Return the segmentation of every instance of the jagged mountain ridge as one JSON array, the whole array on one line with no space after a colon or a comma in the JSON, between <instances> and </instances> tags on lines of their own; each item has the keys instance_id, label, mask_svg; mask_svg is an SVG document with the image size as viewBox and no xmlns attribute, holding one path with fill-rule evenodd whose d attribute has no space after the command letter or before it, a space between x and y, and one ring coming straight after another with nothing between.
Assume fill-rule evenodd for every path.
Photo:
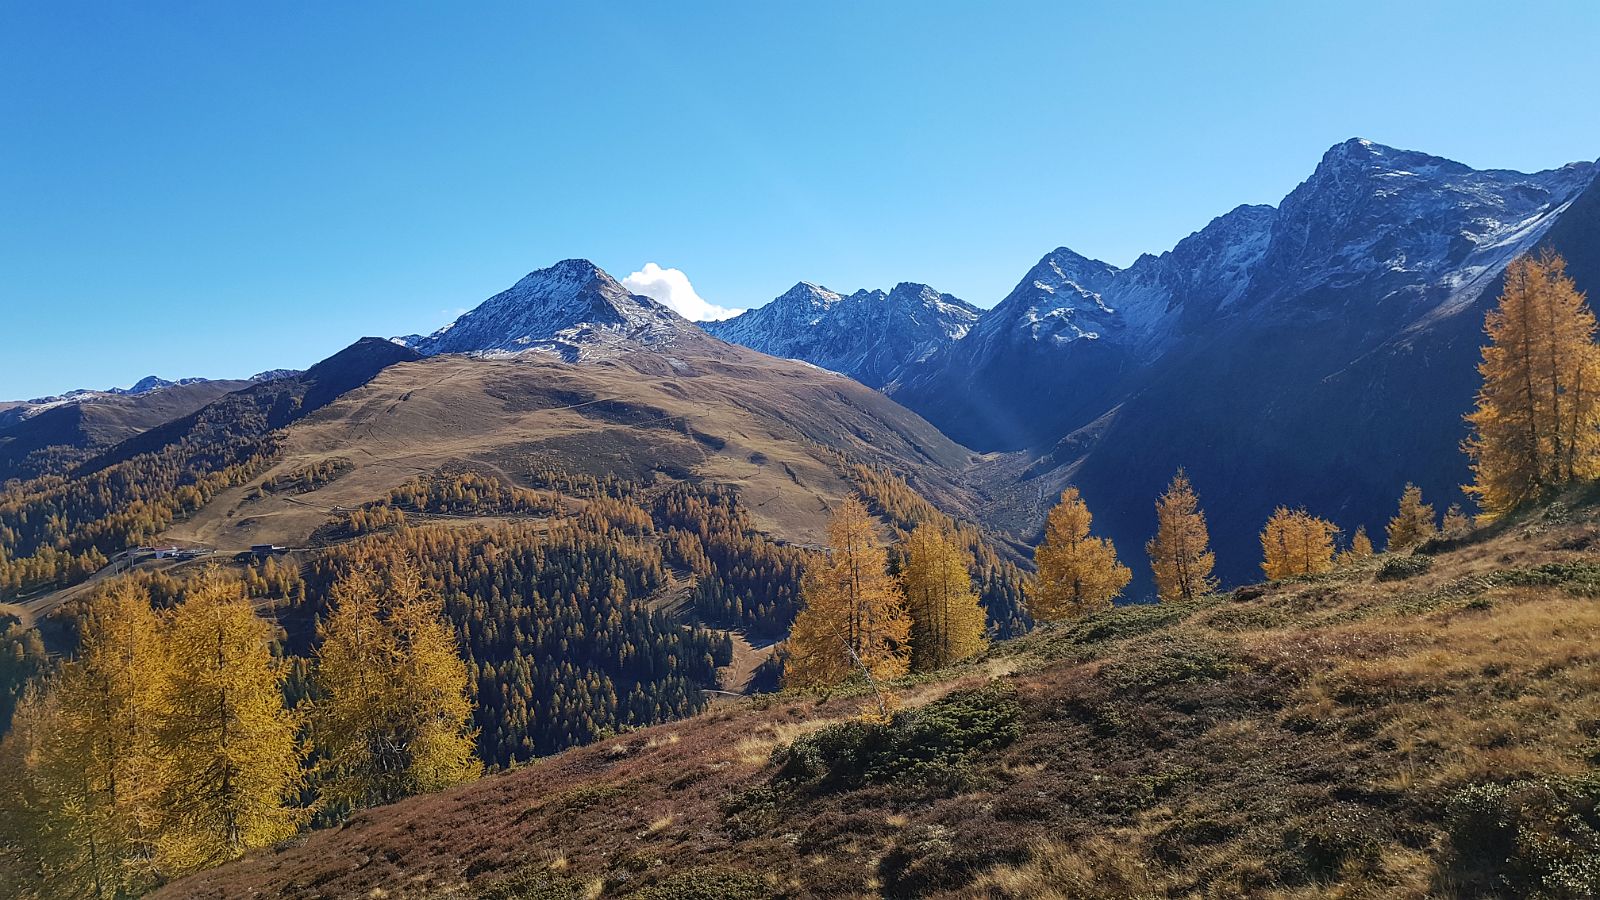
<instances>
[{"instance_id":1,"label":"jagged mountain ridge","mask_svg":"<svg viewBox=\"0 0 1600 900\"><path fill-rule=\"evenodd\" d=\"M1593 229L1562 228L1570 213L1595 201L1595 163L1579 163L1534 174L1474 169L1439 158L1352 139L1329 150L1311 176L1277 206L1237 208L1162 254L1118 271L1059 249L1050 255L963 340L915 367L891 394L973 449L1016 451L983 477L1011 497L990 510L999 522L1032 534L1055 492L1069 482L1080 487L1097 512L1097 525L1130 554L1150 535L1150 502L1180 465L1188 468L1211 514L1221 573L1235 583L1251 576L1259 553L1255 533L1273 506L1302 504L1350 529L1362 524L1377 535L1405 481L1416 481L1440 507L1458 499L1470 473L1458 448L1478 378L1475 367L1484 313L1496 296L1504 267L1516 256L1548 244L1570 258L1577 277L1600 252Z\"/></svg>"},{"instance_id":2,"label":"jagged mountain ridge","mask_svg":"<svg viewBox=\"0 0 1600 900\"><path fill-rule=\"evenodd\" d=\"M1277 207L1243 206L1223 215L1158 257L1146 254L1125 270L1083 257L1063 247L1051 252L962 340L910 370L895 395L976 449L1019 449L1053 441L1096 418L1131 387L1124 376L1190 340L1208 341L1236 320L1298 319L1339 323L1361 352L1408 328L1470 305L1514 256L1533 245L1564 208L1595 176L1592 162L1529 175L1501 170L1478 171L1448 160L1353 139L1329 149L1312 175ZM1043 397L1056 405L1040 415L1035 401Z\"/></svg>"},{"instance_id":3,"label":"jagged mountain ridge","mask_svg":"<svg viewBox=\"0 0 1600 900\"><path fill-rule=\"evenodd\" d=\"M889 291L862 289L846 296L804 280L769 303L724 321L703 323L701 327L715 337L778 357L798 359L850 376L871 387L881 388L895 381L908 366L963 338L979 319L980 311L966 302L922 284L902 282Z\"/></svg>"},{"instance_id":4,"label":"jagged mountain ridge","mask_svg":"<svg viewBox=\"0 0 1600 900\"><path fill-rule=\"evenodd\" d=\"M973 472L978 490L1000 499L987 509L990 524L1022 536L1034 535L1050 498L1066 483L1076 483L1099 509L1105 529L1130 551L1148 537L1148 503L1179 465L1188 466L1203 494L1217 495L1214 527L1225 577L1237 581L1253 574L1255 529L1274 503L1303 503L1346 524L1378 527L1403 482L1416 480L1445 505L1468 475L1457 447L1476 376L1473 364L1483 311L1507 262L1541 243L1595 179L1596 164L1583 162L1532 174L1472 167L1354 138L1328 149L1311 175L1277 206L1238 206L1162 253L1119 268L1060 247L1045 256L996 307L982 314L921 284L844 295L804 281L770 304L725 322L700 326L713 335L774 355L800 359L881 388L968 448L1003 454ZM566 261L529 277L431 337L402 340L424 353L512 354L534 348L576 360L706 338L701 331L647 298L635 297L587 261ZM1567 255L1580 259L1591 251L1573 237Z\"/></svg>"},{"instance_id":5,"label":"jagged mountain ridge","mask_svg":"<svg viewBox=\"0 0 1600 900\"><path fill-rule=\"evenodd\" d=\"M453 352L498 357L530 351L546 352L570 361L606 356L625 348L642 346L658 349L701 337L701 331L669 308L648 297L632 293L596 265L583 259L568 259L528 274L507 290L492 297L431 335L398 337L394 340L427 356Z\"/></svg>"}]
</instances>

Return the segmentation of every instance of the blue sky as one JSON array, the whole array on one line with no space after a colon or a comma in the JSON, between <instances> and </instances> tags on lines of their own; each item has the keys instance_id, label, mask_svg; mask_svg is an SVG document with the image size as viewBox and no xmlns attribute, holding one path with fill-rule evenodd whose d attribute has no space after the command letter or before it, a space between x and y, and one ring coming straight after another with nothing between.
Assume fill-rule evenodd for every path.
<instances>
[{"instance_id":1,"label":"blue sky","mask_svg":"<svg viewBox=\"0 0 1600 900\"><path fill-rule=\"evenodd\" d=\"M1537 169L1600 156L1600 124L1591 95L1600 3L886 3L111 3L11 0L0 6L0 399L130 383L142 375L227 377L314 362L360 336L429 331L534 269L566 257L587 256L620 278L650 262L683 270L706 301L731 308L761 304L802 278L845 290L919 280L989 307L1045 252L1061 244L1120 265L1171 244L1239 203L1274 203L1309 173L1327 146L1357 135L1486 167Z\"/></svg>"}]
</instances>

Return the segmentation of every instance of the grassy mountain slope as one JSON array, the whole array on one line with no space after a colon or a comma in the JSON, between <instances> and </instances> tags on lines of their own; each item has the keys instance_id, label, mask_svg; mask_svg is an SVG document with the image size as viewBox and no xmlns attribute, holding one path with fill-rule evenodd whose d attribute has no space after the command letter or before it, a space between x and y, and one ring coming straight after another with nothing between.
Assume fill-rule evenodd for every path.
<instances>
[{"instance_id":1,"label":"grassy mountain slope","mask_svg":"<svg viewBox=\"0 0 1600 900\"><path fill-rule=\"evenodd\" d=\"M574 365L540 355L496 360L441 356L399 364L288 428L275 464L252 483L231 489L162 537L228 548L268 542L302 547L333 510L377 499L406 480L448 464L478 467L516 484L541 467L637 481L693 479L726 484L738 489L761 530L798 544L818 542L832 502L852 490L839 476L836 455L906 471L929 496L958 511L972 503L954 483L970 455L916 416L854 381L807 366L708 341L707 346L678 356L645 351ZM262 493L260 484L331 459L344 469L337 478L309 493Z\"/></svg>"},{"instance_id":2,"label":"grassy mountain slope","mask_svg":"<svg viewBox=\"0 0 1600 900\"><path fill-rule=\"evenodd\" d=\"M860 720L864 694L751 700L558 755L459 789L361 813L352 822L165 887L159 897L984 897L1319 896L1366 897L1591 896L1600 885L1596 735L1600 735L1600 518L1591 496L1551 507L1498 528L1319 578L1251 587L1184 605L1126 607L997 646L980 659L936 676L894 685L902 709L888 726Z\"/></svg>"}]
</instances>

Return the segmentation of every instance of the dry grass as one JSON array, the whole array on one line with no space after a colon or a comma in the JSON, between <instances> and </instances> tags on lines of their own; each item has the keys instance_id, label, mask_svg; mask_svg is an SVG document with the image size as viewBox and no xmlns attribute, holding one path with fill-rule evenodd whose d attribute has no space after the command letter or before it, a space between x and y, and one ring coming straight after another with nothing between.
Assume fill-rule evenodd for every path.
<instances>
[{"instance_id":1,"label":"dry grass","mask_svg":"<svg viewBox=\"0 0 1600 900\"><path fill-rule=\"evenodd\" d=\"M978 878L972 885L973 895L1006 900L1144 900L1164 895L1159 878L1149 871L1148 865L1115 839L1093 838L1072 846L1049 840L1037 842L1030 849L1026 861L1020 864L998 866Z\"/></svg>"},{"instance_id":2,"label":"dry grass","mask_svg":"<svg viewBox=\"0 0 1600 900\"><path fill-rule=\"evenodd\" d=\"M650 822L641 834L641 838L647 838L659 835L673 825L676 820L675 814L668 813L657 817Z\"/></svg>"},{"instance_id":3,"label":"dry grass","mask_svg":"<svg viewBox=\"0 0 1600 900\"><path fill-rule=\"evenodd\" d=\"M772 751L779 747L792 743L795 739L841 720L837 718L819 718L794 721L763 723L751 733L738 739L732 746L733 759L745 766L755 768L765 767L769 762Z\"/></svg>"}]
</instances>

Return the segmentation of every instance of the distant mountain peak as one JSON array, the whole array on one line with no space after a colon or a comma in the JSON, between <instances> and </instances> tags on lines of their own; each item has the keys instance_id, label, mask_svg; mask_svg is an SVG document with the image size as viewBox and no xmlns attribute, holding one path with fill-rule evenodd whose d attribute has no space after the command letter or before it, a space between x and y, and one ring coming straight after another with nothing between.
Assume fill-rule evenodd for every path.
<instances>
[{"instance_id":1,"label":"distant mountain peak","mask_svg":"<svg viewBox=\"0 0 1600 900\"><path fill-rule=\"evenodd\" d=\"M529 273L511 286L430 335L395 338L395 342L424 354L463 353L486 355L508 355L530 351L553 353L571 361L616 353L628 346L664 346L699 332L678 314L652 299L633 293L591 261L574 258Z\"/></svg>"},{"instance_id":2,"label":"distant mountain peak","mask_svg":"<svg viewBox=\"0 0 1600 900\"><path fill-rule=\"evenodd\" d=\"M153 375L148 375L135 383L131 388L127 389L127 393L137 395L173 385L175 383Z\"/></svg>"},{"instance_id":3,"label":"distant mountain peak","mask_svg":"<svg viewBox=\"0 0 1600 900\"><path fill-rule=\"evenodd\" d=\"M959 299L917 282L899 282L892 291L860 290L847 296L803 280L767 304L722 322L706 323L702 326L713 336L776 356L798 359L848 375L871 387L881 387L893 381L907 365L927 357L941 346L962 338L978 320L979 310Z\"/></svg>"},{"instance_id":4,"label":"distant mountain peak","mask_svg":"<svg viewBox=\"0 0 1600 900\"><path fill-rule=\"evenodd\" d=\"M1059 290L1070 285L1085 292L1097 294L1102 293L1121 270L1116 267L1102 261L1086 257L1066 247L1059 247L1042 258L1024 279L1024 283L1031 282L1049 291Z\"/></svg>"},{"instance_id":5,"label":"distant mountain peak","mask_svg":"<svg viewBox=\"0 0 1600 900\"><path fill-rule=\"evenodd\" d=\"M1421 152L1395 148L1362 138L1352 138L1331 147L1325 154L1310 179L1346 176L1379 176L1393 174L1432 176L1443 174L1457 175L1474 172L1471 168L1455 161Z\"/></svg>"},{"instance_id":6,"label":"distant mountain peak","mask_svg":"<svg viewBox=\"0 0 1600 900\"><path fill-rule=\"evenodd\" d=\"M807 281L800 281L788 290L774 299L773 303L804 303L816 306L827 306L838 302L843 299L842 295L818 284Z\"/></svg>"}]
</instances>

